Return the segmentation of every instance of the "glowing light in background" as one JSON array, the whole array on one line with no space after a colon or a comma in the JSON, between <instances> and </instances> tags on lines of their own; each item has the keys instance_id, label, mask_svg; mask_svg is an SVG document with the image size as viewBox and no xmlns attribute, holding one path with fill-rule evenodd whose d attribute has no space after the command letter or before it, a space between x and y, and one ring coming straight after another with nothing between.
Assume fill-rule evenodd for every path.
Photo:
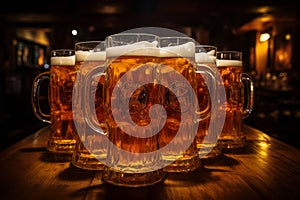
<instances>
[{"instance_id":1,"label":"glowing light in background","mask_svg":"<svg viewBox=\"0 0 300 200\"><path fill-rule=\"evenodd\" d=\"M75 36L76 36L78 32L76 31L78 30L74 29L72 31L72 35Z\"/></svg>"},{"instance_id":2,"label":"glowing light in background","mask_svg":"<svg viewBox=\"0 0 300 200\"><path fill-rule=\"evenodd\" d=\"M270 34L268 33L264 33L260 35L260 40L259 38L260 42L264 42L268 40L269 40L270 36Z\"/></svg>"}]
</instances>

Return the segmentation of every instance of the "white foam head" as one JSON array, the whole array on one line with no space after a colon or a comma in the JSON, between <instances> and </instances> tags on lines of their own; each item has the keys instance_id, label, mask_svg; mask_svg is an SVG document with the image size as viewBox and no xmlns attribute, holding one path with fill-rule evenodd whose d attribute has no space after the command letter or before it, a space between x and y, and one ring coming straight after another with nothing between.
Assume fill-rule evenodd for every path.
<instances>
[{"instance_id":1,"label":"white foam head","mask_svg":"<svg viewBox=\"0 0 300 200\"><path fill-rule=\"evenodd\" d=\"M199 53L196 53L195 55L195 59L196 63L216 63L216 58L213 53L213 55L210 55L210 54L203 52Z\"/></svg>"},{"instance_id":2,"label":"white foam head","mask_svg":"<svg viewBox=\"0 0 300 200\"><path fill-rule=\"evenodd\" d=\"M124 45L120 46L108 47L106 49L106 56L109 57L114 57L126 55L141 56L157 56L159 55L159 51L158 46L157 48L158 42L156 41L151 42L145 41L141 41L131 44Z\"/></svg>"},{"instance_id":3,"label":"white foam head","mask_svg":"<svg viewBox=\"0 0 300 200\"><path fill-rule=\"evenodd\" d=\"M106 52L104 51L97 52L93 51L87 51L77 50L75 53L76 57L76 61L104 61L106 58Z\"/></svg>"},{"instance_id":4,"label":"white foam head","mask_svg":"<svg viewBox=\"0 0 300 200\"><path fill-rule=\"evenodd\" d=\"M193 42L188 42L186 43L181 45L173 46L161 47L160 50L160 57L194 57L195 55L195 43Z\"/></svg>"},{"instance_id":5,"label":"white foam head","mask_svg":"<svg viewBox=\"0 0 300 200\"><path fill-rule=\"evenodd\" d=\"M215 56L216 54L216 50L211 50L206 53L211 56Z\"/></svg>"},{"instance_id":6,"label":"white foam head","mask_svg":"<svg viewBox=\"0 0 300 200\"><path fill-rule=\"evenodd\" d=\"M217 59L216 62L217 67L224 67L229 66L242 67L242 61L238 60L229 60Z\"/></svg>"},{"instance_id":7,"label":"white foam head","mask_svg":"<svg viewBox=\"0 0 300 200\"><path fill-rule=\"evenodd\" d=\"M75 55L71 55L73 56L64 56L58 57L60 56L55 57L51 57L51 58L50 62L52 66L56 65L57 66L62 66L60 65L69 66L75 66Z\"/></svg>"}]
</instances>

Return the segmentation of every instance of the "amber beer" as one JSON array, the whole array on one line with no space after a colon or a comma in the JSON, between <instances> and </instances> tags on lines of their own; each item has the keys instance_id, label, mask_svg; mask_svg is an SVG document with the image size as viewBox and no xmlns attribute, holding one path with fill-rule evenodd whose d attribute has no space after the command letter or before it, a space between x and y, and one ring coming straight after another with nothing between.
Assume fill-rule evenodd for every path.
<instances>
[{"instance_id":1,"label":"amber beer","mask_svg":"<svg viewBox=\"0 0 300 200\"><path fill-rule=\"evenodd\" d=\"M106 163L102 179L106 182L117 185L129 186L133 187L140 186L151 185L163 180L165 174L160 166L161 158L158 151L158 143L157 132L159 121L149 114L150 107L155 103L157 94L155 82L155 69L158 59L158 37L150 34L128 33L121 33L106 37L107 45L106 49L107 63L107 69L105 74L104 93L104 101L106 116L106 121L108 128L108 136L109 142ZM135 131L139 135L132 135Z\"/></svg>"},{"instance_id":2,"label":"amber beer","mask_svg":"<svg viewBox=\"0 0 300 200\"><path fill-rule=\"evenodd\" d=\"M249 115L252 109L253 105L253 83L251 78L242 72L242 53L234 51L223 51L221 52L217 52L217 66L220 74L222 78L225 89L226 95L226 100L223 105L221 109L225 109L226 115L224 124L223 129L219 137L219 143L222 148L237 148L245 146L246 142L246 137L242 130L243 118ZM245 87L250 89L245 90Z\"/></svg>"},{"instance_id":3,"label":"amber beer","mask_svg":"<svg viewBox=\"0 0 300 200\"><path fill-rule=\"evenodd\" d=\"M74 115L77 131L77 142L74 153L72 157L72 164L77 167L92 170L100 170L104 169L103 159L104 161L106 159L107 147L107 140L104 139L105 135L95 132L86 125L83 114L84 106L89 105L81 98L86 94L83 94L83 82L87 73L94 68L101 68L104 72L104 64L106 59L105 46L106 48L105 41L86 41L82 42L75 43L75 56L76 60L75 65L76 73L76 77L73 100ZM103 100L102 95L104 79L105 77L102 75L93 81L91 87L93 92L93 96L98 96L95 100L95 110L98 120L105 131L105 118Z\"/></svg>"},{"instance_id":4,"label":"amber beer","mask_svg":"<svg viewBox=\"0 0 300 200\"><path fill-rule=\"evenodd\" d=\"M163 169L168 172L181 172L192 171L200 166L200 161L197 150L195 137L192 133L196 133L195 127L196 115L195 104L197 103L192 94L195 94L195 78L196 74L195 61L195 44L193 38L183 37L166 37L160 39L160 54L159 65L157 70L158 81L160 84L160 90L158 94L161 103L166 110L167 117L165 126L159 133L159 138L160 148L165 148L162 155L164 161L170 163ZM182 151L180 154L178 150Z\"/></svg>"},{"instance_id":5,"label":"amber beer","mask_svg":"<svg viewBox=\"0 0 300 200\"><path fill-rule=\"evenodd\" d=\"M42 73L36 77L34 81L33 92L33 108L34 112L38 118L44 121L51 123L51 133L50 137L48 141L48 145L47 149L51 152L55 153L72 154L76 144L72 110L72 94L75 77L75 59L74 50L68 50L51 50L50 72L46 72ZM40 83L46 79L50 79L49 92L50 116L41 112L38 101L35 97L38 97L38 88L40 87ZM49 120L47 119L49 116Z\"/></svg>"},{"instance_id":6,"label":"amber beer","mask_svg":"<svg viewBox=\"0 0 300 200\"><path fill-rule=\"evenodd\" d=\"M115 121L111 111L114 109L116 113L120 113L121 117L121 123L126 126L127 123L128 126L132 125L123 111L123 107L128 107L130 116L135 124L141 126L145 126L151 122L151 119L149 113L149 108L157 102L157 94L158 90L156 85L152 84L144 85L141 84L144 79L149 77L149 80L153 80L154 76L154 70L156 65L157 57L151 56L128 56L124 55L113 59L108 68L107 73L107 77L116 77L111 81L106 81L106 97L110 95L111 97L113 90L117 90L118 96L110 99L106 98L105 103L108 108L108 114L107 118L110 129L109 130L110 137L109 138L112 143L124 150L136 153L146 153L149 151L153 151L157 150L157 136L146 138L140 138L129 135L124 131L120 129L118 122ZM119 89L117 83L126 71L132 79L124 84L123 88ZM145 63L147 63L147 69L142 71L137 68ZM131 95L128 91L133 88L137 88ZM125 98L129 98L129 105L126 105ZM118 107L111 107L112 104L118 105ZM131 165L136 163L123 163ZM145 130L148 131L155 131L153 130Z\"/></svg>"},{"instance_id":7,"label":"amber beer","mask_svg":"<svg viewBox=\"0 0 300 200\"><path fill-rule=\"evenodd\" d=\"M207 112L211 112L212 104L216 99L212 99L213 95L217 95L212 90L215 88L211 88L211 91L207 88L211 86L208 85L212 81L217 81L212 79L207 75L211 73L215 75L216 67L216 55L217 47L212 45L196 45L196 51L195 55L196 67L197 96L199 105L199 110L205 114L207 114ZM212 117L209 113L204 119L199 122L196 139L197 147L199 154L200 158L212 158L221 155L221 148L219 148L217 141L218 136L215 129L215 124L211 123ZM208 73L202 73L206 71Z\"/></svg>"},{"instance_id":8,"label":"amber beer","mask_svg":"<svg viewBox=\"0 0 300 200\"><path fill-rule=\"evenodd\" d=\"M56 51L52 51L51 59L50 76L50 102L52 130L52 134L50 139L48 143L48 150L54 152L65 152L72 153L74 149L76 141L75 138L75 133L73 125L72 104L72 94L75 77L74 60L75 60L74 55L67 57L58 55L60 53Z\"/></svg>"}]
</instances>

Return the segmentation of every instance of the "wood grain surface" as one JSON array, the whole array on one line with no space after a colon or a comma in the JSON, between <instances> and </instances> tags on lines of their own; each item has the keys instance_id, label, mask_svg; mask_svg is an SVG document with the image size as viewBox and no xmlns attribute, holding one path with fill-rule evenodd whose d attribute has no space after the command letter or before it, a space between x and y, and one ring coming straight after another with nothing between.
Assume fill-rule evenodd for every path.
<instances>
[{"instance_id":1,"label":"wood grain surface","mask_svg":"<svg viewBox=\"0 0 300 200\"><path fill-rule=\"evenodd\" d=\"M168 173L164 181L152 186L133 188L110 185L101 181L102 172L79 169L71 165L69 157L63 159L49 154L46 150L47 141L50 131L49 126L45 127L0 153L0 199L5 200L38 199L60 199L64 200L73 199L151 199L232 199L285 199L300 199L300 150L281 142L250 126L244 125L244 130L247 137L247 146L238 150L224 151L223 155L217 158L208 160L202 160L202 166L193 172L187 173Z\"/></svg>"}]
</instances>

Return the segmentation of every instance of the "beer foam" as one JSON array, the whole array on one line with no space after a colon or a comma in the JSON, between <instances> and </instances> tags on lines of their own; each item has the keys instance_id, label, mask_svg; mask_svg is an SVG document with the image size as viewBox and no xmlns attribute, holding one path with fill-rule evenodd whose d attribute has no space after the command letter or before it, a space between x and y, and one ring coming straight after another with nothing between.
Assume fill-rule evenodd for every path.
<instances>
[{"instance_id":1,"label":"beer foam","mask_svg":"<svg viewBox=\"0 0 300 200\"><path fill-rule=\"evenodd\" d=\"M58 66L62 65L71 66L75 66L75 55L70 56L56 57L51 57L50 63L52 64L50 65L58 65Z\"/></svg>"},{"instance_id":2,"label":"beer foam","mask_svg":"<svg viewBox=\"0 0 300 200\"><path fill-rule=\"evenodd\" d=\"M217 53L216 52L215 50L211 50L207 52L208 55L213 56Z\"/></svg>"},{"instance_id":3,"label":"beer foam","mask_svg":"<svg viewBox=\"0 0 300 200\"><path fill-rule=\"evenodd\" d=\"M87 51L77 50L75 53L76 57L76 61L100 61L98 60L102 61L106 59L106 52L104 51L97 52L91 51Z\"/></svg>"},{"instance_id":4,"label":"beer foam","mask_svg":"<svg viewBox=\"0 0 300 200\"><path fill-rule=\"evenodd\" d=\"M217 59L216 62L217 67L221 67L230 66L242 67L242 61L238 60L227 60Z\"/></svg>"},{"instance_id":5,"label":"beer foam","mask_svg":"<svg viewBox=\"0 0 300 200\"><path fill-rule=\"evenodd\" d=\"M195 59L196 63L215 63L216 61L216 57L208 53L202 52L200 53L196 53L195 55Z\"/></svg>"},{"instance_id":6,"label":"beer foam","mask_svg":"<svg viewBox=\"0 0 300 200\"><path fill-rule=\"evenodd\" d=\"M161 47L160 50L160 57L179 57L177 56L184 57L194 57L195 55L195 43L191 42L187 42L187 43L181 45L173 46Z\"/></svg>"},{"instance_id":7,"label":"beer foam","mask_svg":"<svg viewBox=\"0 0 300 200\"><path fill-rule=\"evenodd\" d=\"M113 57L125 55L144 56L158 56L159 54L159 50L157 46L158 42L156 41L151 42L145 41L140 41L142 42L138 42L131 44L126 45L111 47L107 47L106 49L106 53L107 57Z\"/></svg>"}]
</instances>

